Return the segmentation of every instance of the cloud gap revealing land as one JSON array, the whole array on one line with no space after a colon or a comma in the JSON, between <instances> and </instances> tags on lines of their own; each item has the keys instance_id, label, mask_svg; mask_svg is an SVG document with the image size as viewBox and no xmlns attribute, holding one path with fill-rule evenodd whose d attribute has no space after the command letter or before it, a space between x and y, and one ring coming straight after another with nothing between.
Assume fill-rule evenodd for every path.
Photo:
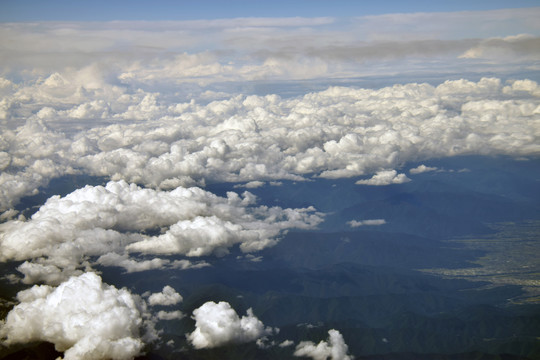
<instances>
[{"instance_id":1,"label":"cloud gap revealing land","mask_svg":"<svg viewBox=\"0 0 540 360\"><path fill-rule=\"evenodd\" d=\"M397 13L389 9L383 14L352 14L348 17L253 17L167 21L43 21L0 22L0 359L333 359L536 359L540 357L540 35L540 7Z\"/></svg>"}]
</instances>

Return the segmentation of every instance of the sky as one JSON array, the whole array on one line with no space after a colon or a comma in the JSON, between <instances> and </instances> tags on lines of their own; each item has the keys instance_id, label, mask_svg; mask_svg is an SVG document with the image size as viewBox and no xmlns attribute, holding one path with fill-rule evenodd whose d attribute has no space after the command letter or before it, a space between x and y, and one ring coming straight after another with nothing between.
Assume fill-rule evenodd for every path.
<instances>
[{"instance_id":1,"label":"sky","mask_svg":"<svg viewBox=\"0 0 540 360\"><path fill-rule=\"evenodd\" d=\"M461 155L505 155L523 159L540 155L540 8L535 1L419 1L415 2L289 1L96 2L60 1L3 1L0 9L0 262L17 261L20 265L3 279L29 286L17 295L17 306L0 326L0 338L6 345L42 340L54 343L69 359L98 358L100 353L115 354L114 358L130 358L140 353L146 344L160 340L154 324L192 315L196 326L185 336L195 349L259 340L277 333L263 324L252 311L241 315L226 302L207 302L190 314L181 313L182 296L164 282L161 293L136 294L104 282L96 271L97 267L119 267L127 273L155 270L195 269L212 265L211 259L228 254L234 248L239 248L245 258L276 244L291 229L314 230L326 216L314 207L286 208L261 205L249 189L265 186L282 186L284 181L353 178L358 186L389 186L414 181L413 174L431 170L428 166L407 169L408 163ZM38 194L51 180L69 175L92 175L109 181L102 186L84 186L64 196L52 196L29 218L19 206L25 197ZM310 341L294 344L298 356L350 358L339 329L332 329L318 347ZM236 191L219 196L207 190L207 184L234 183ZM358 219L349 226L382 225L386 219ZM84 330L71 318L87 308ZM225 319L231 326L218 334L212 325ZM111 306L106 312L96 299L109 298ZM82 299L84 291L96 295ZM156 305L173 307L158 311Z\"/></svg>"},{"instance_id":2,"label":"sky","mask_svg":"<svg viewBox=\"0 0 540 360\"><path fill-rule=\"evenodd\" d=\"M274 1L246 0L221 1L217 0L189 1L143 1L139 0L129 1L76 1L2 0L1 5L0 22L21 21L100 21L123 20L190 20L247 17L309 17L332 16L340 17L374 15L391 13L438 12L533 7L539 5L536 0L498 1L394 1L355 1L339 0L335 1L321 0Z\"/></svg>"},{"instance_id":3,"label":"sky","mask_svg":"<svg viewBox=\"0 0 540 360\"><path fill-rule=\"evenodd\" d=\"M215 90L227 82L225 90L230 91L232 82L239 84L255 81L317 81L324 85L361 78L388 76L408 81L431 77L458 78L463 74L477 78L492 74L505 78L537 75L540 26L536 21L540 8L511 8L471 11L461 11L431 12L395 12L398 8L388 7L385 13L365 15L360 11L350 11L343 17L322 12L316 16L304 15L291 17L288 12L282 16L250 17L194 17L189 20L136 20L136 15L120 22L97 16L90 21L78 21L77 14L89 14L85 9L80 9L57 21L51 20L45 11L39 13L42 21L1 23L0 34L3 40L0 45L1 74L11 81L18 82L68 69L99 68L103 76L134 87L156 87L157 91L186 82ZM215 15L227 15L216 10ZM101 12L106 13L107 4Z\"/></svg>"}]
</instances>

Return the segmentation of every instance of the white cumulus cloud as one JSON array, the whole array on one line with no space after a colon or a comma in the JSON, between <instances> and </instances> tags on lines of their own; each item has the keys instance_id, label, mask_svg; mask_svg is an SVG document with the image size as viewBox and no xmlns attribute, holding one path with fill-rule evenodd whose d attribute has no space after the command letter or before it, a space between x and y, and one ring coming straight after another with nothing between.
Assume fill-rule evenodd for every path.
<instances>
[{"instance_id":1,"label":"white cumulus cloud","mask_svg":"<svg viewBox=\"0 0 540 360\"><path fill-rule=\"evenodd\" d=\"M315 360L350 360L354 358L348 354L348 347L343 338L340 332L334 329L328 330L328 337L327 341L322 341L317 344L310 341L304 341L299 343L296 347L294 354L294 356L301 357L310 357Z\"/></svg>"},{"instance_id":2,"label":"white cumulus cloud","mask_svg":"<svg viewBox=\"0 0 540 360\"><path fill-rule=\"evenodd\" d=\"M0 256L1 260L34 260L20 266L19 270L25 275L26 282L41 280L56 284L84 269L91 267L89 256L98 256L96 263L107 266L120 266L131 272L160 268L190 268L208 266L205 262L192 263L186 260L173 261L157 258L149 260L135 260L128 253L176 254L189 256L224 255L231 246L238 244L243 251L250 253L278 243L279 235L292 228L314 229L323 218L311 208L299 209L285 209L277 207L255 206L256 198L247 191L241 196L233 192L228 193L226 197L220 197L199 188L187 188L179 187L171 191L152 190L121 181L109 183L105 186L87 186L63 197L53 196L28 220L10 220L0 225ZM163 233L152 236L144 234L145 229L163 228Z\"/></svg>"},{"instance_id":3,"label":"white cumulus cloud","mask_svg":"<svg viewBox=\"0 0 540 360\"><path fill-rule=\"evenodd\" d=\"M178 310L174 310L176 311L168 311L170 312L164 311L159 311L156 315L159 320L178 320L184 318L184 314L180 311Z\"/></svg>"},{"instance_id":4,"label":"white cumulus cloud","mask_svg":"<svg viewBox=\"0 0 540 360\"><path fill-rule=\"evenodd\" d=\"M240 317L228 302L221 302L217 303L209 301L193 311L193 317L196 322L194 331L186 336L193 346L198 349L216 347L232 343L242 343L254 341L274 333L274 329L267 327L254 315L252 310L248 308L247 315Z\"/></svg>"},{"instance_id":5,"label":"white cumulus cloud","mask_svg":"<svg viewBox=\"0 0 540 360\"><path fill-rule=\"evenodd\" d=\"M181 295L175 291L176 290L167 284L160 293L154 293L149 296L148 300L148 304L152 306L159 305L166 306L173 305L177 304L183 300Z\"/></svg>"},{"instance_id":6,"label":"white cumulus cloud","mask_svg":"<svg viewBox=\"0 0 540 360\"><path fill-rule=\"evenodd\" d=\"M287 347L294 345L294 342L291 340L285 340L279 344L277 345L282 348Z\"/></svg>"},{"instance_id":7,"label":"white cumulus cloud","mask_svg":"<svg viewBox=\"0 0 540 360\"><path fill-rule=\"evenodd\" d=\"M10 211L23 196L32 194L54 177L76 173L85 173L139 184L156 189L174 189L178 187L203 186L208 182L240 182L252 187L285 179L302 180L310 176L329 178L376 175L369 183L393 183L407 180L405 174L395 173L405 162L467 154L502 154L518 156L535 155L540 151L538 125L540 88L536 82L524 79L503 84L500 79L484 78L477 82L462 80L447 81L435 87L427 84L404 84L375 89L358 89L347 87L335 87L293 98L281 98L277 95L255 96L233 95L210 102L192 100L184 102L171 98L171 94L130 89L109 84L106 90L86 89L74 74L57 75L23 84L6 97L8 115L0 133L0 209ZM51 92L51 85L65 82L73 88L66 93ZM100 115L89 112L90 120L80 119L82 109L102 109L106 110Z\"/></svg>"},{"instance_id":8,"label":"white cumulus cloud","mask_svg":"<svg viewBox=\"0 0 540 360\"><path fill-rule=\"evenodd\" d=\"M436 167L430 167L423 164L420 165L414 168L411 168L409 171L410 174L419 174L421 173L435 171L439 169Z\"/></svg>"},{"instance_id":9,"label":"white cumulus cloud","mask_svg":"<svg viewBox=\"0 0 540 360\"><path fill-rule=\"evenodd\" d=\"M105 266L114 266L124 268L127 273L140 272L155 269L195 269L210 266L210 264L204 261L198 261L194 262L185 259L177 260L173 260L173 261L156 257L148 260L140 260L130 257L129 254L121 254L110 252L99 257L96 261L97 264ZM24 273L26 273L19 268L18 270Z\"/></svg>"},{"instance_id":10,"label":"white cumulus cloud","mask_svg":"<svg viewBox=\"0 0 540 360\"><path fill-rule=\"evenodd\" d=\"M379 171L369 179L363 180L358 180L355 184L362 185L366 185L381 186L393 184L400 184L411 181L404 173L398 174L396 170L382 170L384 171Z\"/></svg>"},{"instance_id":11,"label":"white cumulus cloud","mask_svg":"<svg viewBox=\"0 0 540 360\"><path fill-rule=\"evenodd\" d=\"M65 360L96 360L105 358L118 359L130 359L140 354L146 341L154 337L156 333L150 332L145 334L145 318L148 314L142 301L125 289L121 289L102 283L101 278L94 273L86 273L77 277L71 278L56 288L45 285L35 286L18 294L19 303L10 311L0 329L0 334L5 345L38 341L46 341L54 344L56 349L63 352Z\"/></svg>"}]
</instances>

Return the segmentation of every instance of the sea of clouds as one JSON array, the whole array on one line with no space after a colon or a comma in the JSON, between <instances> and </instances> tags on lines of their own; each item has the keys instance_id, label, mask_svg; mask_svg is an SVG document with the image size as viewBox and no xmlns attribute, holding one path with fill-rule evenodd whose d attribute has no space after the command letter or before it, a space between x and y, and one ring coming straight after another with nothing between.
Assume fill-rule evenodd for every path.
<instances>
[{"instance_id":1,"label":"sea of clouds","mask_svg":"<svg viewBox=\"0 0 540 360\"><path fill-rule=\"evenodd\" d=\"M507 83L495 78L484 78L476 82L464 80L447 81L437 86L414 83L374 89L336 87L290 99L272 95L242 95L200 104L195 101L177 103L164 95L137 90L133 95L123 88L87 90L78 95L75 89L85 87L54 73L46 79L23 85L10 84L11 90L4 98L4 123L0 143L0 208L7 210L14 207L23 196L29 195L53 178L66 174L83 173L108 177L116 181L123 180L156 189L170 190L178 187L204 186L206 182L242 182L288 179L301 181L313 176L332 178L372 175L369 179L360 180L358 184L381 185L408 181L407 175L398 172L405 162L438 157L472 154L500 154L523 156L540 152L538 123L540 87L532 80L517 80ZM79 124L93 127L76 131Z\"/></svg>"},{"instance_id":2,"label":"sea of clouds","mask_svg":"<svg viewBox=\"0 0 540 360\"><path fill-rule=\"evenodd\" d=\"M538 17L538 9L452 14L413 14L350 19L344 24L332 18L244 19L184 22L40 23L0 24L0 212L0 262L17 261L17 274L6 274L6 279L34 286L18 293L17 303L0 325L0 335L5 345L38 341L51 341L66 359L130 359L144 351L145 345L159 340L156 321L182 319L182 296L165 283L161 293L137 294L104 283L95 268L115 266L129 273L157 269L182 269L212 266L208 259L225 255L235 246L248 255L274 245L290 229L315 229L325 217L313 207L293 209L261 205L250 191L230 192L221 197L204 189L209 183L232 182L249 189L267 184L279 186L279 180L308 181L318 178L356 177L358 186L383 186L411 181L404 168L408 162L471 154L533 157L540 155L540 86L534 80L486 77L475 80L448 80L433 84L410 82L373 88L330 86L291 97L272 93L256 95L238 82L276 81L285 89L291 81L323 80L330 83L372 72L388 75L390 69L424 69L454 71L460 67L533 71L540 57L537 35L529 35ZM242 318L227 302L207 302L191 313L196 328L185 336L195 349L255 341L264 349L279 330L266 327L250 309ZM51 180L71 173L107 177L107 185L82 187L64 196L52 196L28 219L15 208L25 196L34 195ZM318 359L349 359L348 348L338 330L331 329L327 341L298 343L293 354ZM470 39L459 32L480 31L475 24L494 17L503 22L519 20L520 33L500 38L487 26L481 38ZM384 218L350 222L350 227L385 225ZM410 175L438 169L422 165L409 171ZM436 29L449 35L436 39L426 36ZM420 19L425 25L423 34L415 30ZM384 22L386 32L373 30ZM391 35L408 33L399 41ZM457 21L464 26L447 30Z\"/></svg>"}]
</instances>

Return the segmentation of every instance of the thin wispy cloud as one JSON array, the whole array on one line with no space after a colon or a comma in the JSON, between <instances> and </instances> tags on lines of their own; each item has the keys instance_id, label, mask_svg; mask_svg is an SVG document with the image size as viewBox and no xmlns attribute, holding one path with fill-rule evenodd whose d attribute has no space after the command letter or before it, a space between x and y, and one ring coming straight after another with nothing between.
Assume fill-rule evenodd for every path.
<instances>
[{"instance_id":1,"label":"thin wispy cloud","mask_svg":"<svg viewBox=\"0 0 540 360\"><path fill-rule=\"evenodd\" d=\"M510 59L499 59L496 49L501 49L511 55L528 55L519 61L514 57L511 64L526 66L537 61L540 55L535 45L540 34L536 20L540 14L538 8L444 13L423 13L380 15L351 18L244 18L238 19L147 22L135 21L113 22L89 22L5 23L0 26L0 58L3 64L3 74L10 74L29 67L35 72L61 71L68 67L102 64L108 68L111 76L143 83L170 80L178 82L203 80L205 84L214 82L271 79L305 79L365 75L368 70L375 74L377 62L405 61L406 66L411 59L428 62L432 59L446 59L448 70L455 71L473 59L486 57L502 66ZM363 69L357 69L356 62L363 62ZM123 74L115 73L121 69L130 69ZM510 41L507 36L518 37ZM303 65L295 68L295 62Z\"/></svg>"}]
</instances>

